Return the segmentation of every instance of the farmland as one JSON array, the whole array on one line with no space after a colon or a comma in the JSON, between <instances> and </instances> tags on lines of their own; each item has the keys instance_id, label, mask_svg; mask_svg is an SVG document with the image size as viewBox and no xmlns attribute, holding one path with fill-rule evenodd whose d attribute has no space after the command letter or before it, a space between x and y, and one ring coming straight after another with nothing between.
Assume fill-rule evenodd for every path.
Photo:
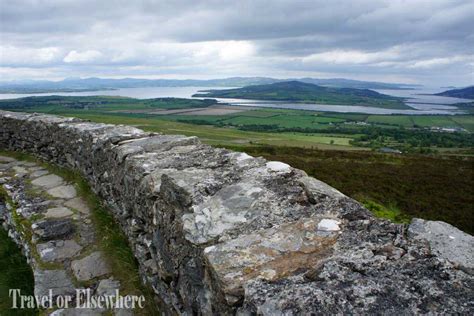
<instances>
[{"instance_id":1,"label":"farmland","mask_svg":"<svg viewBox=\"0 0 474 316\"><path fill-rule=\"evenodd\" d=\"M216 104L212 100L206 101L169 98L165 99L139 100L128 98L92 97L70 99L66 97L42 97L25 100L1 101L0 108L73 116L97 122L132 125L148 131L193 136L198 136L203 142L211 145L244 151L249 154L286 162L326 182L363 203L376 214L406 223L412 216L446 221L473 233L472 189L474 185L472 173L474 169L473 147L474 116L468 115L446 116L375 115L352 113L334 113L281 109L260 109L240 107L229 113L228 106ZM400 148L403 155L377 153L381 147ZM455 128L456 132L442 132L442 128Z\"/></svg>"}]
</instances>

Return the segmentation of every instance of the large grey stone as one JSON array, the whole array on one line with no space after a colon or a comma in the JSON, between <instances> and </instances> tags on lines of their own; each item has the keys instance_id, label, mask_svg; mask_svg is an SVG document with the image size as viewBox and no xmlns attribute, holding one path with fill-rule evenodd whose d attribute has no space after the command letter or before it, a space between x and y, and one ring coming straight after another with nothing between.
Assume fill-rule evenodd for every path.
<instances>
[{"instance_id":1,"label":"large grey stone","mask_svg":"<svg viewBox=\"0 0 474 316\"><path fill-rule=\"evenodd\" d=\"M50 175L45 175L33 180L32 181L31 183L36 186L43 187L41 188L49 189L60 185L64 182L62 178L58 176L53 174L48 174Z\"/></svg>"},{"instance_id":2,"label":"large grey stone","mask_svg":"<svg viewBox=\"0 0 474 316\"><path fill-rule=\"evenodd\" d=\"M61 185L63 186L58 186L48 190L47 193L52 196L57 198L66 199L70 199L75 198L77 194L76 190L73 185Z\"/></svg>"},{"instance_id":3,"label":"large grey stone","mask_svg":"<svg viewBox=\"0 0 474 316\"><path fill-rule=\"evenodd\" d=\"M82 246L78 245L74 240L56 240L54 241L50 241L46 243L38 244L37 247L37 251L41 259L46 262L56 261L60 261L65 259L69 259L77 255L82 250Z\"/></svg>"},{"instance_id":4,"label":"large grey stone","mask_svg":"<svg viewBox=\"0 0 474 316\"><path fill-rule=\"evenodd\" d=\"M34 295L39 296L45 296L49 295L49 290L52 290L53 296L64 295L71 295L75 294L75 289L73 283L64 270L38 270L40 269L34 271L35 286L34 291Z\"/></svg>"},{"instance_id":5,"label":"large grey stone","mask_svg":"<svg viewBox=\"0 0 474 316\"><path fill-rule=\"evenodd\" d=\"M74 232L74 226L71 221L72 220L66 219L60 219L58 220L44 220L33 224L32 226L33 232L37 235L39 239L45 241L54 239L58 239L65 238L71 236Z\"/></svg>"},{"instance_id":6,"label":"large grey stone","mask_svg":"<svg viewBox=\"0 0 474 316\"><path fill-rule=\"evenodd\" d=\"M461 269L471 274L474 274L474 237L465 233L453 226L447 223L439 221L430 221L414 218L411 223L408 231L411 238L426 240L429 244L433 252L439 256L452 262Z\"/></svg>"},{"instance_id":7,"label":"large grey stone","mask_svg":"<svg viewBox=\"0 0 474 316\"><path fill-rule=\"evenodd\" d=\"M7 163L15 161L15 159L7 156L4 156L0 155L0 163Z\"/></svg>"},{"instance_id":8,"label":"large grey stone","mask_svg":"<svg viewBox=\"0 0 474 316\"><path fill-rule=\"evenodd\" d=\"M69 209L68 208L59 206L60 207L57 207L51 208L46 211L45 216L47 218L62 218L69 217L73 215L73 212Z\"/></svg>"},{"instance_id":9,"label":"large grey stone","mask_svg":"<svg viewBox=\"0 0 474 316\"><path fill-rule=\"evenodd\" d=\"M93 253L81 259L72 261L71 267L76 278L80 281L87 281L110 273L111 271L101 252L93 252Z\"/></svg>"}]
</instances>

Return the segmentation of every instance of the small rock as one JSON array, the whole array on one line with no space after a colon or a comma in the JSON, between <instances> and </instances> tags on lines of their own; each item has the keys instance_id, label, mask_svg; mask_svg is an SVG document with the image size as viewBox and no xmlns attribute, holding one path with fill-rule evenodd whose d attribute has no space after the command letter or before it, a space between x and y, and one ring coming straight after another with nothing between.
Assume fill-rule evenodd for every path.
<instances>
[{"instance_id":1,"label":"small rock","mask_svg":"<svg viewBox=\"0 0 474 316\"><path fill-rule=\"evenodd\" d=\"M56 208L52 208L48 209L46 213L45 212L45 217L50 218L60 218L69 217L74 214L73 213L71 210L65 207L54 207Z\"/></svg>"},{"instance_id":2,"label":"small rock","mask_svg":"<svg viewBox=\"0 0 474 316\"><path fill-rule=\"evenodd\" d=\"M79 260L76 260L71 263L71 267L76 278L80 281L85 281L93 279L93 278L105 275L111 272L108 265L105 261L101 252L95 252Z\"/></svg>"},{"instance_id":3,"label":"small rock","mask_svg":"<svg viewBox=\"0 0 474 316\"><path fill-rule=\"evenodd\" d=\"M13 169L17 174L27 174L28 172L24 167L18 166L14 166Z\"/></svg>"},{"instance_id":4,"label":"small rock","mask_svg":"<svg viewBox=\"0 0 474 316\"><path fill-rule=\"evenodd\" d=\"M51 174L49 175L42 176L32 181L31 183L36 186L42 187L47 189L56 187L59 185L63 183L63 179L57 175Z\"/></svg>"},{"instance_id":5,"label":"small rock","mask_svg":"<svg viewBox=\"0 0 474 316\"><path fill-rule=\"evenodd\" d=\"M340 229L339 224L340 226L340 222L336 220L332 219L322 219L318 224L317 228L318 230L327 231L339 231Z\"/></svg>"},{"instance_id":6,"label":"small rock","mask_svg":"<svg viewBox=\"0 0 474 316\"><path fill-rule=\"evenodd\" d=\"M76 197L77 194L75 189L73 185L61 185L63 186L58 186L48 190L47 193L52 196L57 198L70 199Z\"/></svg>"},{"instance_id":7,"label":"small rock","mask_svg":"<svg viewBox=\"0 0 474 316\"><path fill-rule=\"evenodd\" d=\"M274 172L288 172L291 170L289 165L278 161L271 161L266 163L266 167L270 170Z\"/></svg>"},{"instance_id":8,"label":"small rock","mask_svg":"<svg viewBox=\"0 0 474 316\"><path fill-rule=\"evenodd\" d=\"M120 287L120 281L111 279L105 279L100 281L96 291L96 294L100 296L104 296L105 295L110 296L115 295L115 291L119 289Z\"/></svg>"},{"instance_id":9,"label":"small rock","mask_svg":"<svg viewBox=\"0 0 474 316\"><path fill-rule=\"evenodd\" d=\"M35 178L43 176L48 174L49 173L48 171L43 169L44 170L37 170L31 173L30 176L33 178Z\"/></svg>"},{"instance_id":10,"label":"small rock","mask_svg":"<svg viewBox=\"0 0 474 316\"><path fill-rule=\"evenodd\" d=\"M65 201L65 206L72 208L83 214L88 215L90 214L90 209L84 200L80 198L74 198L70 200L69 199L66 203Z\"/></svg>"},{"instance_id":11,"label":"small rock","mask_svg":"<svg viewBox=\"0 0 474 316\"><path fill-rule=\"evenodd\" d=\"M75 256L81 251L82 247L73 240L57 240L55 241L50 241L46 243L40 244L37 245L37 250L40 256L41 260L46 262L57 261L67 259Z\"/></svg>"}]
</instances>

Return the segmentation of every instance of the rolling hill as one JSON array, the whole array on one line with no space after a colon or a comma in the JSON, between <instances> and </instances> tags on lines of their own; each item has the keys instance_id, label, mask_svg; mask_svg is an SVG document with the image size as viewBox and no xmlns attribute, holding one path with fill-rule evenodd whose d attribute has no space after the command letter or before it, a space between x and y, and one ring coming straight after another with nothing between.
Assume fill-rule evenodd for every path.
<instances>
[{"instance_id":1,"label":"rolling hill","mask_svg":"<svg viewBox=\"0 0 474 316\"><path fill-rule=\"evenodd\" d=\"M228 98L280 101L292 102L343 105L354 105L395 109L412 109L403 103L403 99L381 94L371 90L363 89L325 87L313 84L296 81L288 81L269 84L248 86L242 88L218 90L206 90L192 96L195 97Z\"/></svg>"},{"instance_id":2,"label":"rolling hill","mask_svg":"<svg viewBox=\"0 0 474 316\"><path fill-rule=\"evenodd\" d=\"M69 78L59 81L38 80L0 81L0 93L35 93L58 92L73 92L84 91L105 90L125 88L158 87L240 87L252 85L260 85L295 80L308 83L331 87L339 87L365 89L412 89L418 87L414 85L391 83L375 82L352 80L339 78L331 79L304 78L298 79L279 79L264 77L229 77L231 78L213 79L206 80L186 79L181 80L173 79L148 79L126 78L117 79L99 78Z\"/></svg>"},{"instance_id":3,"label":"rolling hill","mask_svg":"<svg viewBox=\"0 0 474 316\"><path fill-rule=\"evenodd\" d=\"M470 86L465 88L449 90L440 93L434 94L437 95L441 96L454 97L468 99L474 99L474 86Z\"/></svg>"}]
</instances>

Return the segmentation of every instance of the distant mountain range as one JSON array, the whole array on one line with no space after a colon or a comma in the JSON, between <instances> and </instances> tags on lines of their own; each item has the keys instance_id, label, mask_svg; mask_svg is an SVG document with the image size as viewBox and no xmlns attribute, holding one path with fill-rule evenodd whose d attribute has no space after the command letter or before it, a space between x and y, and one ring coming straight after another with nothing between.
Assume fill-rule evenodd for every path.
<instances>
[{"instance_id":1,"label":"distant mountain range","mask_svg":"<svg viewBox=\"0 0 474 316\"><path fill-rule=\"evenodd\" d=\"M449 90L440 93L434 94L436 95L443 96L460 98L469 99L474 99L474 86L470 86L465 88Z\"/></svg>"},{"instance_id":2,"label":"distant mountain range","mask_svg":"<svg viewBox=\"0 0 474 316\"><path fill-rule=\"evenodd\" d=\"M90 91L126 88L153 87L238 87L267 84L296 80L302 82L316 84L321 86L345 88L368 89L391 89L395 90L414 89L422 86L417 85L362 81L343 79L319 79L311 78L289 79L279 79L263 77L230 77L232 78L202 80L186 79L182 80L168 79L138 79L132 78L114 79L92 78L68 78L61 81L32 80L18 81L0 82L0 93L32 93L65 92Z\"/></svg>"},{"instance_id":3,"label":"distant mountain range","mask_svg":"<svg viewBox=\"0 0 474 316\"><path fill-rule=\"evenodd\" d=\"M266 100L305 103L329 104L338 105L356 105L383 108L398 109L409 109L411 108L404 104L402 98L390 96L366 89L326 87L304 82L296 81L287 81L261 85L252 85L241 88L229 89L207 90L193 95L193 97L220 98L232 98L243 99Z\"/></svg>"}]
</instances>

